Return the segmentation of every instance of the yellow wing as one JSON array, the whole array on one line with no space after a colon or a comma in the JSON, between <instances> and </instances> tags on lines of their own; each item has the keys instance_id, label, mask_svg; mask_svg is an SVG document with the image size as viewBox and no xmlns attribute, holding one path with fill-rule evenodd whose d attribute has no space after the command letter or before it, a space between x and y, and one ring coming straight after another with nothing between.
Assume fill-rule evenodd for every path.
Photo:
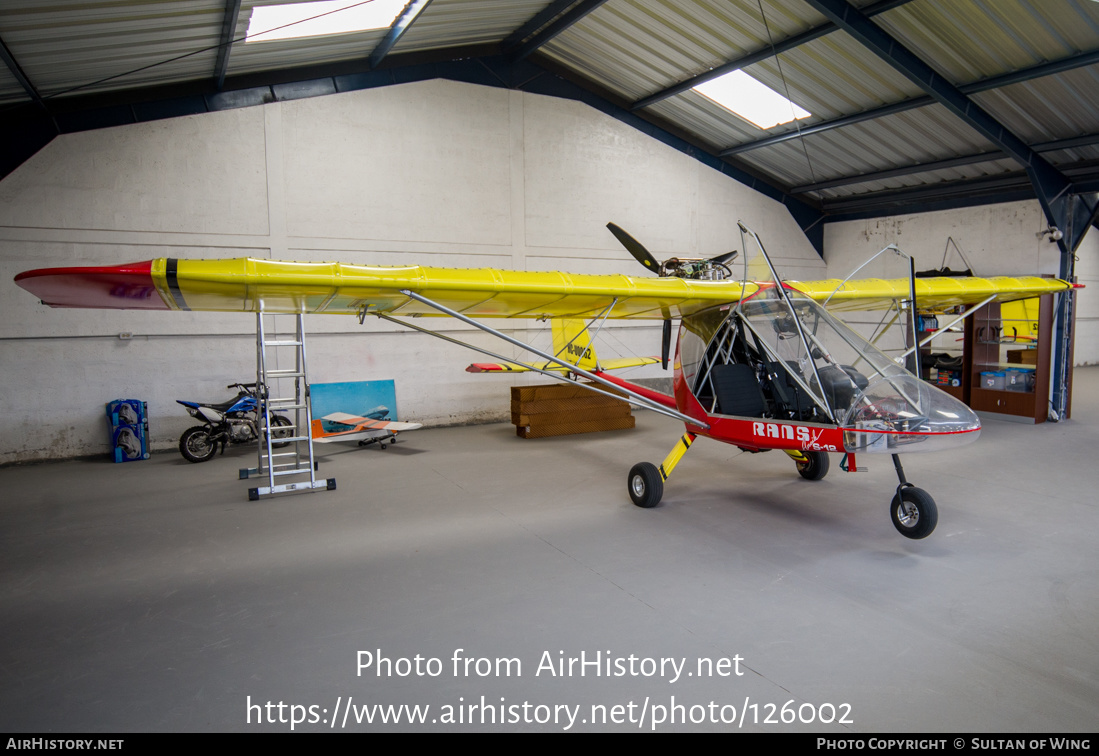
<instances>
[{"instance_id":1,"label":"yellow wing","mask_svg":"<svg viewBox=\"0 0 1099 756\"><path fill-rule=\"evenodd\" d=\"M996 302L1007 302L1071 289L1073 285L1062 280L1035 276L1016 277L935 277L915 279L916 300L921 311L939 310L961 305L977 304L994 294ZM909 299L909 279L862 279L849 281L836 292L842 281L834 280L799 282L786 282L821 303L832 296L828 303L829 310L854 311L881 309L893 302Z\"/></svg>"},{"instance_id":2,"label":"yellow wing","mask_svg":"<svg viewBox=\"0 0 1099 756\"><path fill-rule=\"evenodd\" d=\"M470 317L543 318L593 318L617 300L611 317L652 319L681 316L740 298L741 284L616 276L577 275L557 272L529 272L488 269L452 269L417 266L381 267L328 263L299 263L252 259L218 261L177 261L174 288L168 285L168 276L158 277L161 261L153 261L152 275L161 297L172 309L256 311L261 301L266 312L287 312L410 315L439 315L438 311L405 295L409 290Z\"/></svg>"},{"instance_id":3,"label":"yellow wing","mask_svg":"<svg viewBox=\"0 0 1099 756\"><path fill-rule=\"evenodd\" d=\"M604 275L577 275L558 272L531 272L490 269L452 269L417 266L385 267L327 263L306 263L247 258L224 260L182 260L161 258L152 261L108 267L34 269L17 275L14 281L53 307L255 312L261 307L268 312L416 315L438 315L438 311L407 296L408 290L473 318L593 318L614 303L611 319L661 319L681 317L754 294L760 287L750 283ZM921 308L974 304L993 294L1001 302L1069 289L1072 285L1060 280L1035 277L1001 278L924 278L915 282ZM848 281L832 299L829 307L865 311L908 296L907 279ZM839 286L839 280L790 283L820 302Z\"/></svg>"}]
</instances>

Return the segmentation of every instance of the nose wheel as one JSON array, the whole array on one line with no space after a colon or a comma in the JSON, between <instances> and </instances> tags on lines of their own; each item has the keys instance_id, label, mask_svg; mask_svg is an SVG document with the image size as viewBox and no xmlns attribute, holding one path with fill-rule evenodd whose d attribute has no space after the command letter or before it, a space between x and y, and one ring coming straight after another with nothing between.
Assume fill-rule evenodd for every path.
<instances>
[{"instance_id":1,"label":"nose wheel","mask_svg":"<svg viewBox=\"0 0 1099 756\"><path fill-rule=\"evenodd\" d=\"M922 539L931 534L937 523L937 507L932 497L924 490L912 486L901 489L893 499L890 506L891 517L894 525L901 534L910 539Z\"/></svg>"},{"instance_id":2,"label":"nose wheel","mask_svg":"<svg viewBox=\"0 0 1099 756\"><path fill-rule=\"evenodd\" d=\"M937 524L937 505L929 493L907 482L898 455L892 455L900 483L890 505L890 515L895 528L904 536L911 539L921 539L931 535Z\"/></svg>"}]
</instances>

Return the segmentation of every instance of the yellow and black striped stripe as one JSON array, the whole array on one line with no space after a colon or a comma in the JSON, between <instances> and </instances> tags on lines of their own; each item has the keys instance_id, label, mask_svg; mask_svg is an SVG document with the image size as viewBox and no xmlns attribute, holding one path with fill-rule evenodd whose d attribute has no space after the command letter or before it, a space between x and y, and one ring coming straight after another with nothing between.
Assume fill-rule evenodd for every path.
<instances>
[{"instance_id":1,"label":"yellow and black striped stripe","mask_svg":"<svg viewBox=\"0 0 1099 756\"><path fill-rule=\"evenodd\" d=\"M687 431L680 439L675 446L660 465L659 470L662 480L667 480L680 460L693 443L697 436Z\"/></svg>"}]
</instances>

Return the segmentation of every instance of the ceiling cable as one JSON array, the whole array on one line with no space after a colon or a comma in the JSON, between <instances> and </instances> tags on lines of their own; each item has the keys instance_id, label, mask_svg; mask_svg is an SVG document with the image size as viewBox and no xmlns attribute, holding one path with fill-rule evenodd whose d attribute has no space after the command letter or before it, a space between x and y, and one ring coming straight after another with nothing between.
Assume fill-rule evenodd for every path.
<instances>
[{"instance_id":1,"label":"ceiling cable","mask_svg":"<svg viewBox=\"0 0 1099 756\"><path fill-rule=\"evenodd\" d=\"M801 132L800 125L794 109L795 104L791 98L789 86L782 70L780 57L778 53L763 9L762 0L757 0L764 28L777 65L779 75L785 91L785 96L790 105L791 113L798 136L809 171L812 182L816 183L815 174L804 137Z\"/></svg>"}]
</instances>

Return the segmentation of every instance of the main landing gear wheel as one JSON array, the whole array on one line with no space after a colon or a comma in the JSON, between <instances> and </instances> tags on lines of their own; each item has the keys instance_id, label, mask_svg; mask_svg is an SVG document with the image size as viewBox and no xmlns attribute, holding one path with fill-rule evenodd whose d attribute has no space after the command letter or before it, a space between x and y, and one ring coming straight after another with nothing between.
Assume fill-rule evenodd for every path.
<instances>
[{"instance_id":1,"label":"main landing gear wheel","mask_svg":"<svg viewBox=\"0 0 1099 756\"><path fill-rule=\"evenodd\" d=\"M913 487L905 487L900 489L891 502L890 511L893 524L900 533L909 539L921 539L930 535L937 525L937 507L932 497L924 490Z\"/></svg>"},{"instance_id":2,"label":"main landing gear wheel","mask_svg":"<svg viewBox=\"0 0 1099 756\"><path fill-rule=\"evenodd\" d=\"M651 508L657 506L662 498L663 490L663 481L657 467L650 463L644 462L634 465L629 474L628 481L629 494L634 504L643 508Z\"/></svg>"},{"instance_id":3,"label":"main landing gear wheel","mask_svg":"<svg viewBox=\"0 0 1099 756\"><path fill-rule=\"evenodd\" d=\"M213 458L217 451L217 443L211 440L208 430L205 426L195 426L186 430L182 435L179 442L179 450L182 456L189 462L196 463L207 461Z\"/></svg>"},{"instance_id":4,"label":"main landing gear wheel","mask_svg":"<svg viewBox=\"0 0 1099 756\"><path fill-rule=\"evenodd\" d=\"M802 452L809 460L805 462L797 462L796 466L799 473L802 477L808 480L814 481L823 479L827 475L830 465L827 452L809 451Z\"/></svg>"}]
</instances>

